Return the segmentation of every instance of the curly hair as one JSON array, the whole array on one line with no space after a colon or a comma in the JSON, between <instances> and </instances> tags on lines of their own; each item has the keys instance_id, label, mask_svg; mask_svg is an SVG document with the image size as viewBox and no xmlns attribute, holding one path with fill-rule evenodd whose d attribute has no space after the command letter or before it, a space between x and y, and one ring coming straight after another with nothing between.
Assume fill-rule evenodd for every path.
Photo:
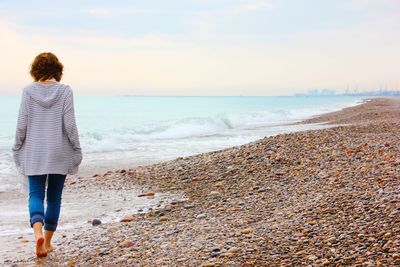
<instances>
[{"instance_id":1,"label":"curly hair","mask_svg":"<svg viewBox=\"0 0 400 267\"><path fill-rule=\"evenodd\" d=\"M30 74L35 81L36 82L54 78L54 79L59 82L63 74L63 70L64 66L54 54L49 52L44 52L35 57L30 69Z\"/></svg>"}]
</instances>

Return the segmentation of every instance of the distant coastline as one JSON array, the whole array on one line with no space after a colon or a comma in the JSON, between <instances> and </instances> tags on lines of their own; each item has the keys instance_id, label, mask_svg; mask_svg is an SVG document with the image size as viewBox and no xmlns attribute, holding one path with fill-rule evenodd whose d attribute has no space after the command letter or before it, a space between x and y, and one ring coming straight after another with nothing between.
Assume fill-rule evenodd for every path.
<instances>
[{"instance_id":1,"label":"distant coastline","mask_svg":"<svg viewBox=\"0 0 400 267\"><path fill-rule=\"evenodd\" d=\"M312 89L305 92L296 93L291 95L279 95L274 97L316 97L325 96L329 97L334 96L345 96L374 97L383 97L400 96L400 90L387 90L365 91L360 91L356 90L352 91L347 90L344 92L338 92L334 90L328 89L321 89L323 90L316 89ZM123 97L264 97L268 95L158 95L126 94L121 95L116 95Z\"/></svg>"},{"instance_id":2,"label":"distant coastline","mask_svg":"<svg viewBox=\"0 0 400 267\"><path fill-rule=\"evenodd\" d=\"M375 97L379 96L381 97L400 96L400 90L387 90L365 91L361 91L361 92L357 90L351 91L347 90L343 93L339 93L333 90L327 89L321 89L323 90L316 89L313 89L309 90L305 93L297 93L292 96L301 97L308 96L312 97L319 96L352 96L369 97L367 96Z\"/></svg>"}]
</instances>

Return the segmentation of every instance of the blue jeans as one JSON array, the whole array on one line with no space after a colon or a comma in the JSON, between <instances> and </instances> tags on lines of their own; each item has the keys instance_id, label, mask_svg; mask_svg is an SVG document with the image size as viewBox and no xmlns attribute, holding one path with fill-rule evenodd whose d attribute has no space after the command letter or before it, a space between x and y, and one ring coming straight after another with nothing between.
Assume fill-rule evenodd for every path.
<instances>
[{"instance_id":1,"label":"blue jeans","mask_svg":"<svg viewBox=\"0 0 400 267\"><path fill-rule=\"evenodd\" d=\"M29 182L29 204L30 222L31 228L34 223L39 222L44 223L44 229L50 231L54 231L56 230L60 213L61 203L61 197L66 175L58 174L51 174L47 175L43 175L28 176ZM46 211L44 211L44 205L45 189L47 176L48 176L47 200L47 204Z\"/></svg>"}]
</instances>

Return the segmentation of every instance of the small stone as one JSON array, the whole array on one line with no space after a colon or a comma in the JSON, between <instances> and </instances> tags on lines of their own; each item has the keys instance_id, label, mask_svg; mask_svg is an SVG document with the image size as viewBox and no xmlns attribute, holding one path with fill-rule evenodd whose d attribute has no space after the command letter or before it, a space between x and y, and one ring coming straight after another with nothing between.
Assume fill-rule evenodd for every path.
<instances>
[{"instance_id":1,"label":"small stone","mask_svg":"<svg viewBox=\"0 0 400 267\"><path fill-rule=\"evenodd\" d=\"M249 228L248 228L241 230L241 233L244 234L249 234L253 232L253 230Z\"/></svg>"},{"instance_id":2,"label":"small stone","mask_svg":"<svg viewBox=\"0 0 400 267\"><path fill-rule=\"evenodd\" d=\"M188 204L183 206L185 207L183 208L188 209L193 208L196 206L194 205Z\"/></svg>"},{"instance_id":3,"label":"small stone","mask_svg":"<svg viewBox=\"0 0 400 267\"><path fill-rule=\"evenodd\" d=\"M318 259L318 257L314 255L310 255L306 258L313 261L317 259Z\"/></svg>"},{"instance_id":4,"label":"small stone","mask_svg":"<svg viewBox=\"0 0 400 267\"><path fill-rule=\"evenodd\" d=\"M127 240L123 242L120 244L120 247L127 248L131 247L135 244L131 241Z\"/></svg>"},{"instance_id":5,"label":"small stone","mask_svg":"<svg viewBox=\"0 0 400 267\"><path fill-rule=\"evenodd\" d=\"M320 264L323 266L329 265L330 263L330 261L328 259L324 258L325 259L321 259Z\"/></svg>"},{"instance_id":6,"label":"small stone","mask_svg":"<svg viewBox=\"0 0 400 267\"><path fill-rule=\"evenodd\" d=\"M168 219L169 218L165 216L161 216L159 220L160 221L167 221Z\"/></svg>"},{"instance_id":7,"label":"small stone","mask_svg":"<svg viewBox=\"0 0 400 267\"><path fill-rule=\"evenodd\" d=\"M216 191L211 191L210 194L210 196L219 196L220 194L220 192Z\"/></svg>"},{"instance_id":8,"label":"small stone","mask_svg":"<svg viewBox=\"0 0 400 267\"><path fill-rule=\"evenodd\" d=\"M145 193L141 193L137 196L139 197L148 196L153 196L156 194L154 192L150 191Z\"/></svg>"},{"instance_id":9,"label":"small stone","mask_svg":"<svg viewBox=\"0 0 400 267\"><path fill-rule=\"evenodd\" d=\"M314 221L309 221L308 224L312 225L316 225L317 223L317 221L313 220Z\"/></svg>"},{"instance_id":10,"label":"small stone","mask_svg":"<svg viewBox=\"0 0 400 267\"><path fill-rule=\"evenodd\" d=\"M233 247L229 248L228 252L231 253L236 253L240 251L240 249L236 247Z\"/></svg>"},{"instance_id":11,"label":"small stone","mask_svg":"<svg viewBox=\"0 0 400 267\"><path fill-rule=\"evenodd\" d=\"M130 214L126 214L128 215L123 216L121 220L119 221L122 222L129 222L134 220L134 216Z\"/></svg>"},{"instance_id":12,"label":"small stone","mask_svg":"<svg viewBox=\"0 0 400 267\"><path fill-rule=\"evenodd\" d=\"M70 259L69 261L68 259L67 266L74 266L76 263L76 259Z\"/></svg>"},{"instance_id":13,"label":"small stone","mask_svg":"<svg viewBox=\"0 0 400 267\"><path fill-rule=\"evenodd\" d=\"M299 233L295 233L294 236L296 237L300 237L300 238L305 236L306 235L302 232L297 232Z\"/></svg>"},{"instance_id":14,"label":"small stone","mask_svg":"<svg viewBox=\"0 0 400 267\"><path fill-rule=\"evenodd\" d=\"M117 231L119 228L116 226L112 226L108 228L107 231L108 232L112 233Z\"/></svg>"},{"instance_id":15,"label":"small stone","mask_svg":"<svg viewBox=\"0 0 400 267\"><path fill-rule=\"evenodd\" d=\"M20 240L21 243L25 243L29 242L29 240L23 239Z\"/></svg>"},{"instance_id":16,"label":"small stone","mask_svg":"<svg viewBox=\"0 0 400 267\"><path fill-rule=\"evenodd\" d=\"M196 216L197 219L201 219L206 218L206 214L200 214Z\"/></svg>"},{"instance_id":17,"label":"small stone","mask_svg":"<svg viewBox=\"0 0 400 267\"><path fill-rule=\"evenodd\" d=\"M209 255L212 257L217 257L221 255L221 252L214 252L214 251Z\"/></svg>"},{"instance_id":18,"label":"small stone","mask_svg":"<svg viewBox=\"0 0 400 267\"><path fill-rule=\"evenodd\" d=\"M391 232L388 232L384 234L383 237L390 237L391 236Z\"/></svg>"},{"instance_id":19,"label":"small stone","mask_svg":"<svg viewBox=\"0 0 400 267\"><path fill-rule=\"evenodd\" d=\"M92 226L96 226L101 224L102 222L98 219L93 219L92 222Z\"/></svg>"},{"instance_id":20,"label":"small stone","mask_svg":"<svg viewBox=\"0 0 400 267\"><path fill-rule=\"evenodd\" d=\"M222 187L223 185L224 184L220 181L216 183L213 185L216 187Z\"/></svg>"}]
</instances>

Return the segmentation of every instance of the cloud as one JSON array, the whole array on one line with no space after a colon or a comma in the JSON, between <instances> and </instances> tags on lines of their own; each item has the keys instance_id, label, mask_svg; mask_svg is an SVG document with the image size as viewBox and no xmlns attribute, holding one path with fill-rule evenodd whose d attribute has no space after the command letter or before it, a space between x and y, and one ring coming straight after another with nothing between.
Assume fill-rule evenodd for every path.
<instances>
[{"instance_id":1,"label":"cloud","mask_svg":"<svg viewBox=\"0 0 400 267\"><path fill-rule=\"evenodd\" d=\"M274 4L270 1L272 0L250 0L246 2L248 3L243 4L242 7L245 10L253 11L261 9L270 8L274 7Z\"/></svg>"},{"instance_id":2,"label":"cloud","mask_svg":"<svg viewBox=\"0 0 400 267\"><path fill-rule=\"evenodd\" d=\"M97 16L108 16L129 15L142 15L153 14L158 13L158 11L154 9L150 9L130 8L126 8L106 7L95 7L97 8L93 8L83 9L82 8L81 13Z\"/></svg>"},{"instance_id":3,"label":"cloud","mask_svg":"<svg viewBox=\"0 0 400 267\"><path fill-rule=\"evenodd\" d=\"M390 6L394 7L395 6L400 7L400 4L398 0L378 0L380 1L374 0L351 0L347 3L356 8L365 8L381 6Z\"/></svg>"},{"instance_id":4,"label":"cloud","mask_svg":"<svg viewBox=\"0 0 400 267\"><path fill-rule=\"evenodd\" d=\"M399 82L397 67L400 57L398 50L400 39L398 32L399 18L391 12L376 12L376 16L371 20L325 28L297 27L296 20L282 21L297 30L284 32L277 22L276 32L269 32L262 27L261 31L250 32L255 26L264 20L254 20L255 15L265 17L264 11L253 15L252 10L263 10L269 8L264 4L273 2L241 0L228 6L232 8L249 5L242 12L242 17L218 6L211 13L201 10L198 17L190 16L189 20L200 22L188 26L188 31L177 34L165 32L159 33L146 29L143 33L122 35L114 34L114 25L110 25L111 32L103 32L97 21L93 24L99 31L81 30L58 34L49 33L48 27L24 23L20 20L13 24L0 18L0 35L3 39L0 43L0 72L2 76L0 83L0 92L15 92L29 80L28 67L35 55L43 51L54 51L66 66L64 81L75 87L78 94L121 94L208 95L230 95L240 94L265 95L288 94L314 87L340 89L355 83L359 84L360 88L373 89L378 83L386 83L390 86ZM113 8L109 10L92 9L93 16L112 16L123 10ZM289 14L279 6L279 16ZM242 31L237 30L237 26L243 26ZM108 24L116 20L111 20L100 25ZM249 20L252 24L241 25ZM146 25L142 20L138 25ZM232 23L231 28L227 28L228 23ZM137 12L132 9L125 12Z\"/></svg>"}]
</instances>

